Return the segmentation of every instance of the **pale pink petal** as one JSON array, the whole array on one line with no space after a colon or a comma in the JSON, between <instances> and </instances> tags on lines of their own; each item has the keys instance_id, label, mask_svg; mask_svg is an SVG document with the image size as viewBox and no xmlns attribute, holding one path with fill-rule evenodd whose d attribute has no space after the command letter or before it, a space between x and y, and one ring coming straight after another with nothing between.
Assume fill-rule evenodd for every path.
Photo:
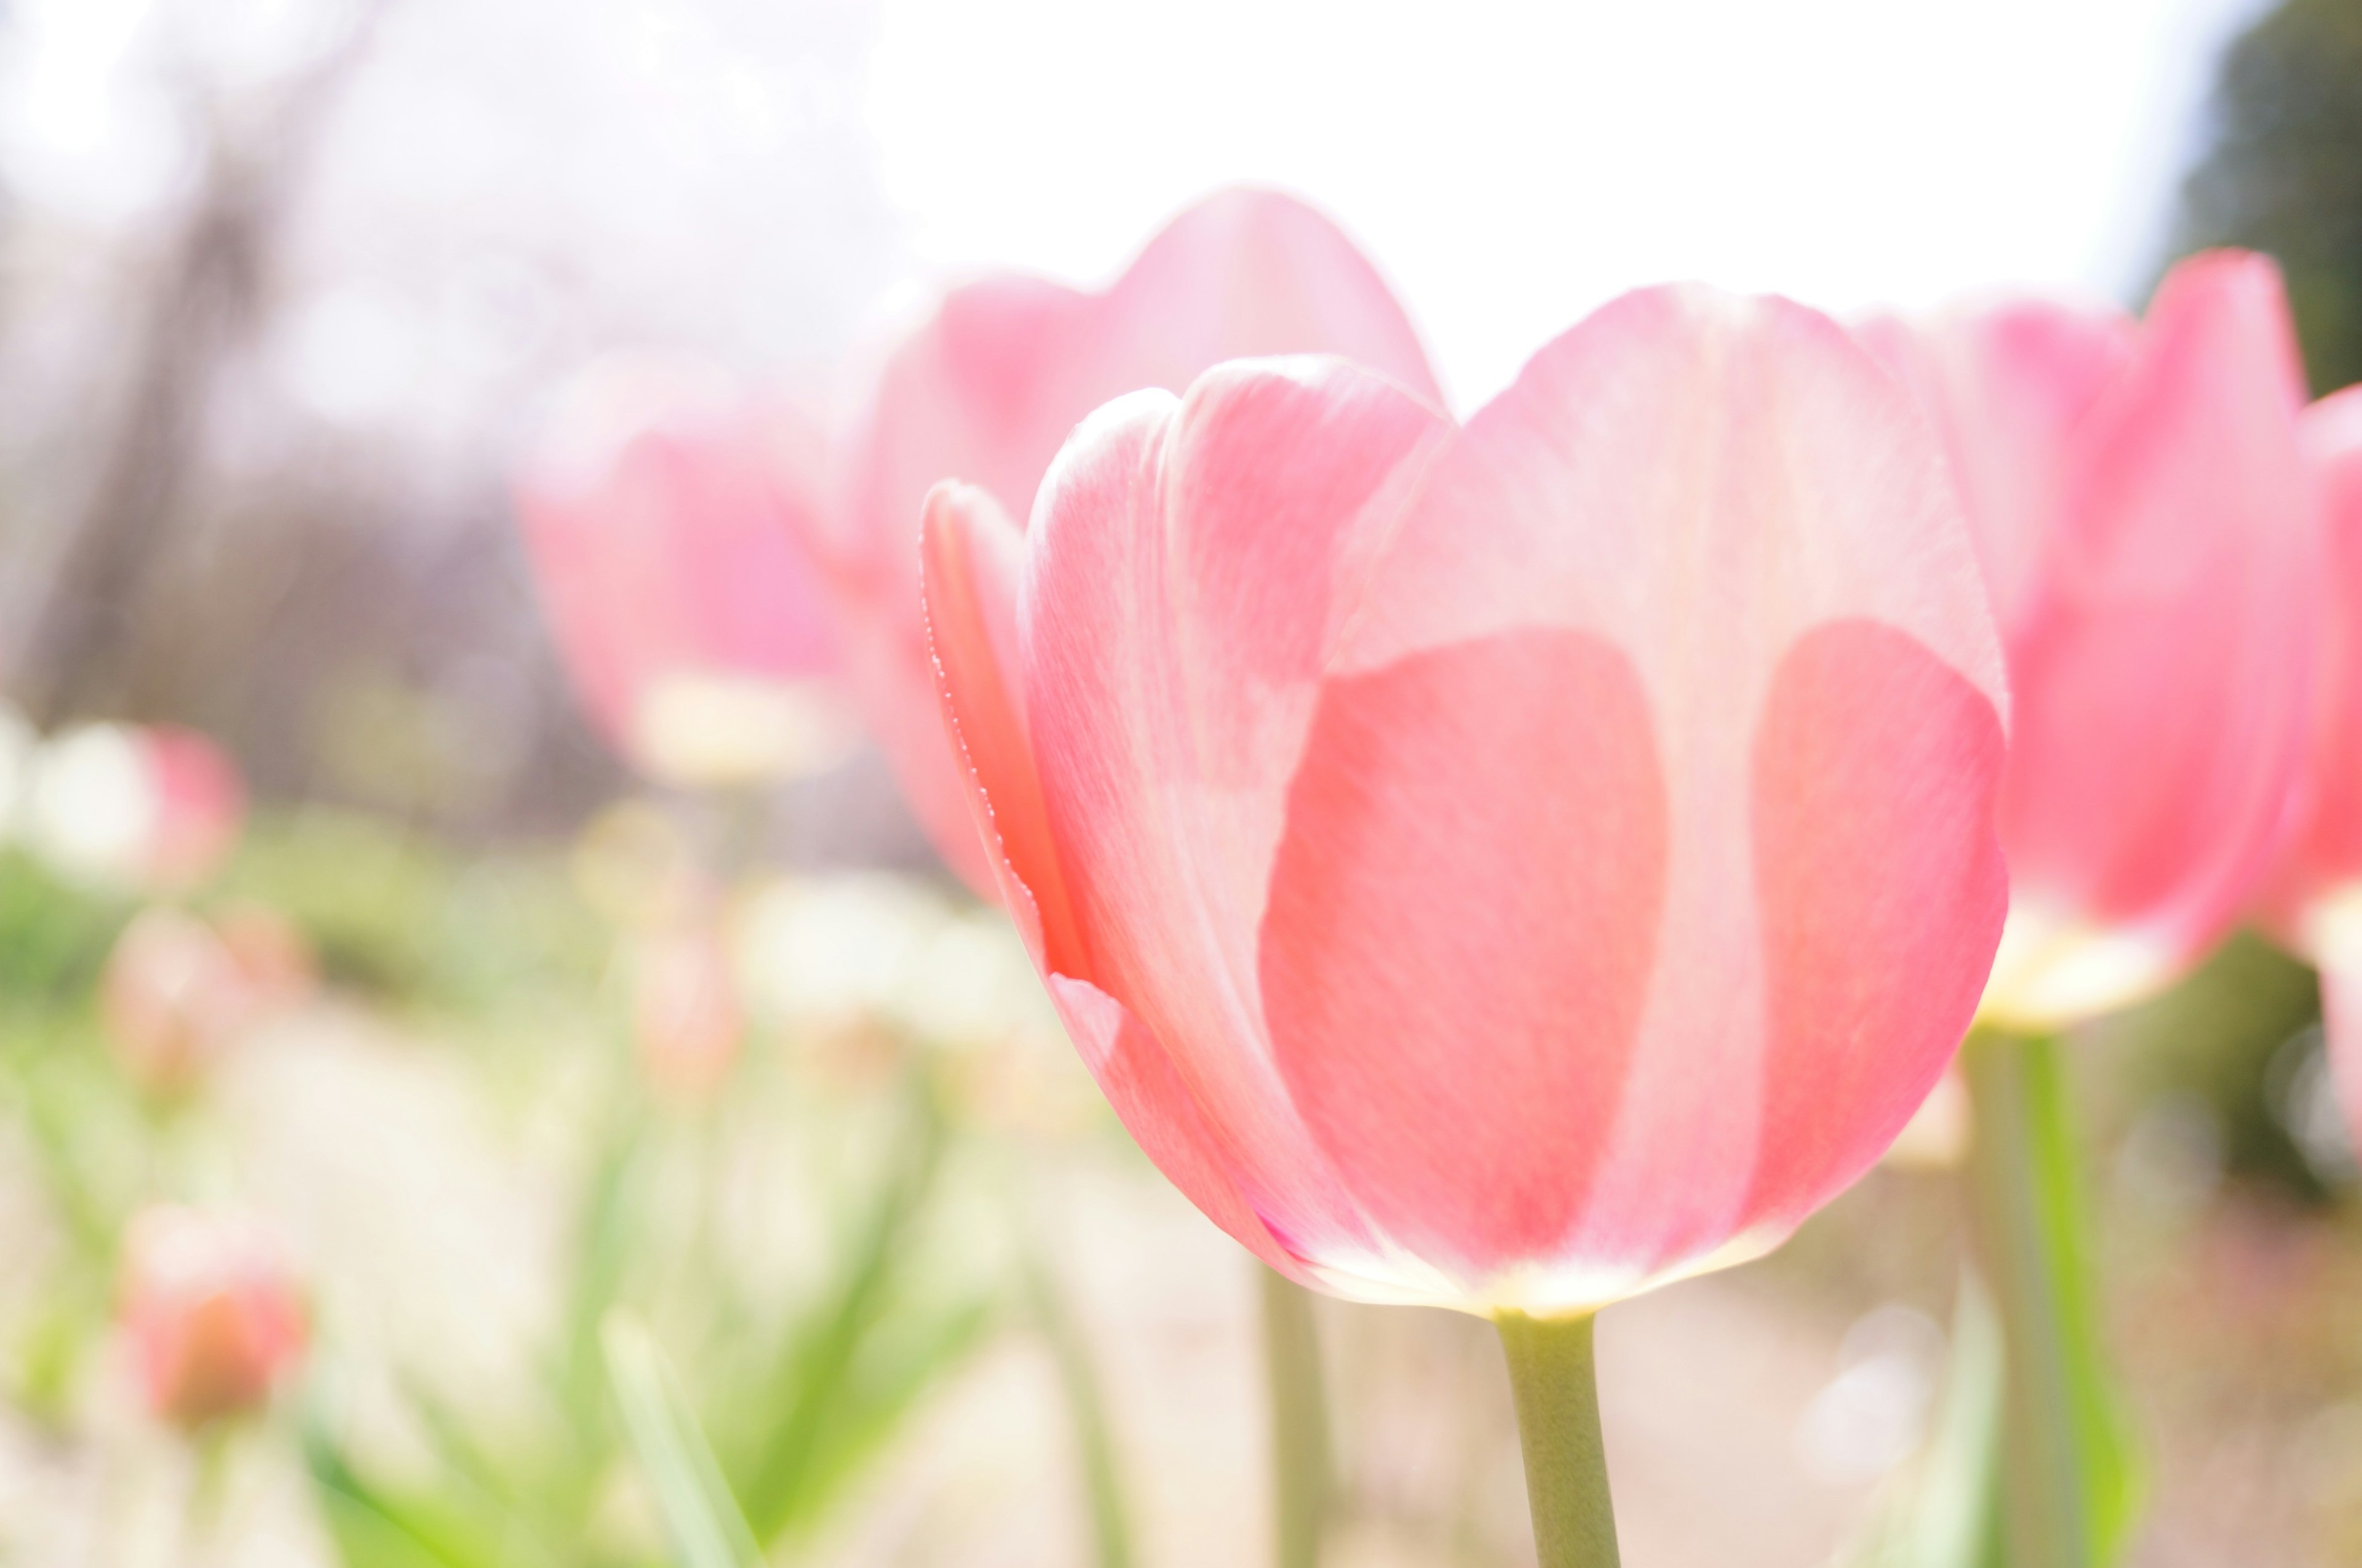
<instances>
[{"instance_id":1,"label":"pale pink petal","mask_svg":"<svg viewBox=\"0 0 2362 1568\"><path fill-rule=\"evenodd\" d=\"M991 889L990 870L969 843L965 790L938 723L919 607L918 522L923 496L941 479L963 479L988 491L1013 518L1026 519L1049 461L1083 417L1109 400L1145 388L1181 392L1198 373L1225 359L1295 352L1338 353L1390 377L1432 403L1439 396L1414 332L1380 277L1330 221L1289 197L1236 191L1217 196L1175 218L1106 294L1089 295L1035 280L995 278L953 292L928 323L901 344L884 368L851 450L839 521L822 534L853 682L914 811L955 868L981 891Z\"/></svg>"},{"instance_id":2,"label":"pale pink petal","mask_svg":"<svg viewBox=\"0 0 2362 1568\"><path fill-rule=\"evenodd\" d=\"M2324 558L2318 597L2320 618L2308 757L2301 784L2298 825L2261 900L2266 916L2283 935L2299 936L2309 902L2362 876L2362 388L2349 388L2312 405L2302 417L2301 436L2323 510Z\"/></svg>"},{"instance_id":3,"label":"pale pink petal","mask_svg":"<svg viewBox=\"0 0 2362 1568\"><path fill-rule=\"evenodd\" d=\"M1234 363L1201 378L1181 405L1161 393L1135 393L1096 414L1061 457L1037 509L1021 626L1027 678L1025 705L1059 856L1090 950L1094 978L1163 1041L1263 1215L1301 1252L1313 1238L1358 1235L1361 1225L1288 1103L1264 1036L1254 946L1288 781L1312 712L1324 650L1348 615L1380 528L1396 513L1404 488L1448 427L1435 413L1386 381L1333 359Z\"/></svg>"},{"instance_id":4,"label":"pale pink petal","mask_svg":"<svg viewBox=\"0 0 2362 1568\"><path fill-rule=\"evenodd\" d=\"M2014 882L2014 918L2081 922L2134 934L2155 955L2152 986L2216 941L2254 888L2284 825L2287 793L2305 735L2316 565L2313 505L2296 440L2302 384L2277 271L2262 257L2215 253L2179 265L2158 293L2132 364L2090 416L2034 600L2015 628L2009 654L2018 707L2001 820ZM2036 986L2033 973L1995 983Z\"/></svg>"},{"instance_id":5,"label":"pale pink petal","mask_svg":"<svg viewBox=\"0 0 2362 1568\"><path fill-rule=\"evenodd\" d=\"M540 595L569 673L591 714L617 747L647 767L649 708L670 682L744 683L757 690L798 689L833 675L838 661L827 608L803 539L823 498L816 441L781 413L760 424L727 392L677 369L623 364L600 366L571 388L517 483L517 506Z\"/></svg>"},{"instance_id":6,"label":"pale pink petal","mask_svg":"<svg viewBox=\"0 0 2362 1568\"><path fill-rule=\"evenodd\" d=\"M1576 1217L1617 1111L1659 942L1666 864L1666 794L1648 705L1629 662L1614 646L1585 633L1536 627L1424 651L1326 687L1289 798L1288 826L1274 868L1261 954L1264 1004L1280 1069L1305 1120L1372 1218L1401 1242L1467 1280L1556 1249Z\"/></svg>"},{"instance_id":7,"label":"pale pink petal","mask_svg":"<svg viewBox=\"0 0 2362 1568\"><path fill-rule=\"evenodd\" d=\"M1063 1021L1105 1097L1142 1150L1175 1187L1214 1223L1272 1267L1301 1282L1303 1269L1248 1203L1231 1175L1220 1144L1161 1044L1121 1004L1086 982L1052 974L1047 983Z\"/></svg>"},{"instance_id":8,"label":"pale pink petal","mask_svg":"<svg viewBox=\"0 0 2362 1568\"><path fill-rule=\"evenodd\" d=\"M978 856L991 866L1002 900L1011 911L1036 962L1045 972L1088 979L1091 971L1053 844L1021 705L1015 613L1023 550L1022 535L987 492L974 487L946 483L929 494L925 511L925 601L944 727L961 758Z\"/></svg>"},{"instance_id":9,"label":"pale pink petal","mask_svg":"<svg viewBox=\"0 0 2362 1568\"><path fill-rule=\"evenodd\" d=\"M1783 988L1794 988L1798 912L1764 904L1825 889L1761 887L1755 748L1775 686L1799 642L1830 622L1871 622L1966 686L1975 705L2001 711L2004 681L1972 547L1934 438L1906 394L1831 321L1790 304L1670 288L1627 296L1550 346L1434 462L1335 662L1336 678L1383 671L1412 657L1548 627L1585 634L1628 660L1650 716L1667 797L1663 910L1628 1067L1598 1063L1591 1085L1620 1084L1600 1152L1563 1150L1572 1170L1590 1173L1561 1253L1590 1269L1648 1277L1724 1247L1757 1215L1758 1172L1809 1167L1823 1183L1849 1178L1877 1152L1863 1131L1801 1154L1782 1140L1824 1137L1791 1113L1784 1073L1837 1056L1868 1066L1855 1093L1872 1107L1919 1099L1941 1068L1924 1040L1965 1027L1966 1014L1799 1053L1775 1050ZM1830 924L1850 927L1879 898L1907 898L1913 870L1976 859L1991 829L1976 813L1991 776L1935 777L1907 745L1889 756L1871 746L1850 802L1887 822L1923 823L1928 839L1840 884ZM1940 999L1981 982L1991 956L1990 908L1949 908L1916 985ZM1442 901L1474 922L1502 891L1473 878L1396 899ZM1495 1071L1494 1043L1473 1032L1459 1049L1471 1075ZM1595 1110L1567 1107L1570 1126L1587 1127Z\"/></svg>"},{"instance_id":10,"label":"pale pink petal","mask_svg":"<svg viewBox=\"0 0 2362 1568\"><path fill-rule=\"evenodd\" d=\"M2061 510L2082 423L2132 356L2136 326L2123 313L2036 300L2017 300L1910 325L1892 316L1863 323L1856 334L1906 384L1936 424L1962 494L2004 644L2029 608L2049 543L2062 526Z\"/></svg>"},{"instance_id":11,"label":"pale pink petal","mask_svg":"<svg viewBox=\"0 0 2362 1568\"><path fill-rule=\"evenodd\" d=\"M1908 635L1871 620L1827 622L1800 639L1781 661L1755 737L1753 834L1768 974L1769 1032L1763 1132L1749 1205L1749 1226L1784 1232L1829 1198L1893 1143L1949 1058L1979 1001L1985 968L1960 956L1992 952L2007 910L2007 873L1992 826L2005 742L1991 701Z\"/></svg>"}]
</instances>

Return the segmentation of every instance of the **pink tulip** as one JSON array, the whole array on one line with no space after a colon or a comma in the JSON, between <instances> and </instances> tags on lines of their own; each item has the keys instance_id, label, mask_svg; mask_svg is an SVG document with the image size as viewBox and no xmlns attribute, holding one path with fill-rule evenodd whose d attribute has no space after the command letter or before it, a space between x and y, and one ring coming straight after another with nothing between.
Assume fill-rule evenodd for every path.
<instances>
[{"instance_id":1,"label":"pink tulip","mask_svg":"<svg viewBox=\"0 0 2362 1568\"><path fill-rule=\"evenodd\" d=\"M979 891L990 893L994 880L968 817L966 790L940 723L920 596L919 519L929 489L944 478L966 478L1021 522L1053 457L1078 422L1107 400L1144 387L1180 391L1203 370L1229 358L1302 351L1336 352L1385 374L1431 403L1440 401L1413 328L1374 270L1325 218L1292 199L1266 192L1235 191L1217 195L1176 217L1105 293L1088 294L1031 278L999 276L954 291L887 361L848 455L840 509L822 544L845 635L849 678L914 811L950 865Z\"/></svg>"},{"instance_id":2,"label":"pink tulip","mask_svg":"<svg viewBox=\"0 0 2362 1568\"><path fill-rule=\"evenodd\" d=\"M2016 717L2000 821L2013 881L2010 922L1985 1003L1986 1016L2011 1027L2045 1031L2114 1009L2159 990L2202 955L2235 921L2277 846L2303 739L2315 518L2296 442L2302 381L2280 282L2267 258L2221 251L2180 263L2161 284L2146 320L2035 302L2009 304L1918 324L1871 323L1863 335L1922 398L1945 433L1979 543L2009 662Z\"/></svg>"},{"instance_id":3,"label":"pink tulip","mask_svg":"<svg viewBox=\"0 0 2362 1568\"><path fill-rule=\"evenodd\" d=\"M260 997L231 948L204 921L171 906L150 906L127 924L109 954L100 982L100 1010L109 1043L127 1077L151 1094L175 1095L193 1088L260 1010Z\"/></svg>"},{"instance_id":4,"label":"pink tulip","mask_svg":"<svg viewBox=\"0 0 2362 1568\"><path fill-rule=\"evenodd\" d=\"M2350 1122L2362 1138L2362 388L2349 388L2313 405L2304 415L2301 433L2324 512L2326 557L2309 755L2295 831L2263 900L2268 920L2283 937L2319 966L2334 1080Z\"/></svg>"},{"instance_id":5,"label":"pink tulip","mask_svg":"<svg viewBox=\"0 0 2362 1568\"><path fill-rule=\"evenodd\" d=\"M124 1256L121 1318L134 1353L141 1393L152 1414L188 1430L259 1407L302 1352L306 1336L303 1307L291 1271L267 1234L247 1219L167 1206L142 1211L128 1231Z\"/></svg>"},{"instance_id":6,"label":"pink tulip","mask_svg":"<svg viewBox=\"0 0 2362 1568\"><path fill-rule=\"evenodd\" d=\"M236 765L209 737L182 726L103 723L73 729L43 748L35 767L27 827L35 849L60 870L72 877L152 894L185 891L210 878L236 845L245 820L245 790Z\"/></svg>"},{"instance_id":7,"label":"pink tulip","mask_svg":"<svg viewBox=\"0 0 2362 1568\"><path fill-rule=\"evenodd\" d=\"M599 366L568 389L517 486L517 504L545 607L578 691L604 734L629 760L665 783L734 784L813 769L840 756L847 732L830 686L837 660L797 516L811 500L785 476L815 469L811 451L778 449L805 439L782 415L756 413L723 384L684 368L618 360Z\"/></svg>"},{"instance_id":8,"label":"pink tulip","mask_svg":"<svg viewBox=\"0 0 2362 1568\"><path fill-rule=\"evenodd\" d=\"M1872 1163L1936 1081L1974 1011L2005 911L2005 877L1991 820L2003 758L2002 665L1969 539L1936 446L1906 396L1831 321L1790 303L1669 288L1628 295L1540 351L1514 386L1462 428L1397 384L1333 359L1242 362L1099 410L1059 455L1023 536L989 492L950 484L929 498L926 593L944 702L1007 900L1086 1062L1144 1150L1204 1212L1278 1270L1344 1296L1561 1315L1762 1252Z\"/></svg>"}]
</instances>

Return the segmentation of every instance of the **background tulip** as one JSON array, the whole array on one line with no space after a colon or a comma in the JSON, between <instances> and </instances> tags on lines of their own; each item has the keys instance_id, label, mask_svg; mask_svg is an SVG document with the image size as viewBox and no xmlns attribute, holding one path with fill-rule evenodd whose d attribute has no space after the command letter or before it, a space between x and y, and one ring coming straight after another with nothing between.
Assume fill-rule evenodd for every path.
<instances>
[{"instance_id":1,"label":"background tulip","mask_svg":"<svg viewBox=\"0 0 2362 1568\"><path fill-rule=\"evenodd\" d=\"M2301 434L2323 508L2326 565L2320 599L2323 613L2314 679L2311 745L2299 801L2298 826L2264 900L2267 915L2278 932L2319 966L2334 1082L2350 1124L2362 1131L2362 389L2347 389L2315 404L2305 413Z\"/></svg>"},{"instance_id":2,"label":"background tulip","mask_svg":"<svg viewBox=\"0 0 2362 1568\"><path fill-rule=\"evenodd\" d=\"M247 1219L164 1205L144 1211L134 1220L124 1247L122 1322L131 1344L144 1399L156 1416L188 1430L258 1407L301 1353L305 1338L304 1312L291 1272L269 1237Z\"/></svg>"},{"instance_id":3,"label":"background tulip","mask_svg":"<svg viewBox=\"0 0 2362 1568\"><path fill-rule=\"evenodd\" d=\"M1327 219L1288 196L1239 190L1213 197L1175 218L1105 293L1085 293L1037 279L997 276L955 290L887 359L847 454L841 505L821 539L845 634L849 675L913 809L949 863L982 892L994 885L969 820L966 791L940 723L919 591L919 519L929 488L948 477L972 481L1021 523L1051 459L1078 422L1107 400L1143 387L1176 391L1224 359L1303 351L1333 352L1360 362L1439 406L1441 399L1412 326L1374 268Z\"/></svg>"},{"instance_id":4,"label":"background tulip","mask_svg":"<svg viewBox=\"0 0 2362 1568\"><path fill-rule=\"evenodd\" d=\"M2145 320L2031 301L1964 311L1916 325L1873 323L1864 334L1937 418L1962 486L2008 656L2016 715L2000 819L2013 881L2012 916L1985 1005L1986 1016L2016 1028L2050 1028L2119 1007L2161 988L2219 940L2240 912L2274 851L2304 735L2315 520L2296 444L2303 383L2278 272L2265 257L2218 251L2177 265L2160 286Z\"/></svg>"},{"instance_id":5,"label":"background tulip","mask_svg":"<svg viewBox=\"0 0 2362 1568\"><path fill-rule=\"evenodd\" d=\"M605 734L628 759L662 782L689 785L733 784L808 771L840 757L850 736L830 684L837 657L796 522L811 497L787 476L812 469L811 454L781 450L805 439L797 425L776 410L758 414L723 380L686 366L617 359L595 367L567 390L517 484L517 503L545 607L579 696Z\"/></svg>"},{"instance_id":6,"label":"background tulip","mask_svg":"<svg viewBox=\"0 0 2362 1568\"><path fill-rule=\"evenodd\" d=\"M205 735L180 726L97 723L72 729L43 746L35 759L25 822L29 845L58 871L78 880L138 891L168 893L189 889L211 876L237 844L245 817L245 790L235 763Z\"/></svg>"},{"instance_id":7,"label":"background tulip","mask_svg":"<svg viewBox=\"0 0 2362 1568\"><path fill-rule=\"evenodd\" d=\"M1972 1012L1999 931L2005 891L1989 815L2002 762L2000 664L1970 550L1935 448L1906 399L1826 319L1794 305L1670 289L1628 296L1540 352L1516 385L1462 430L1390 381L1331 359L1242 364L1102 409L1061 455L1024 538L988 492L949 486L930 502L929 602L947 704L1014 907L1074 1039L1142 1147L1211 1218L1275 1266L1342 1295L1562 1315L1766 1248L1871 1162L1933 1084Z\"/></svg>"}]
</instances>

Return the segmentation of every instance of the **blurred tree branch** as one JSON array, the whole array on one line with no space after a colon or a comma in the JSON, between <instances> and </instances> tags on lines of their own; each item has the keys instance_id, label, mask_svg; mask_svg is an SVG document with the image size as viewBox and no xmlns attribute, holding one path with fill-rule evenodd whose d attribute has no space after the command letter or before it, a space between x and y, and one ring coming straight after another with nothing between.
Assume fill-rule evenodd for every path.
<instances>
[{"instance_id":1,"label":"blurred tree branch","mask_svg":"<svg viewBox=\"0 0 2362 1568\"><path fill-rule=\"evenodd\" d=\"M16 660L16 696L43 727L108 696L115 661L149 568L186 495L213 373L224 357L245 341L262 314L272 251L314 146L394 0L360 0L342 36L279 88L259 113L237 116L218 101L204 105L207 132L203 171L180 228L162 259L132 348L128 383L112 428L104 438L89 491Z\"/></svg>"}]
</instances>

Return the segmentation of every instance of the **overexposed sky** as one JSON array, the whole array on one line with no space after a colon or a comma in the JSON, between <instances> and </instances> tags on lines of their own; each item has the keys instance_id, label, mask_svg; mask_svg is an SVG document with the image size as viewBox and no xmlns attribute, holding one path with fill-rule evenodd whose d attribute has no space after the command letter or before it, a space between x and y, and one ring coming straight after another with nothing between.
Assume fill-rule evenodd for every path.
<instances>
[{"instance_id":1,"label":"overexposed sky","mask_svg":"<svg viewBox=\"0 0 2362 1568\"><path fill-rule=\"evenodd\" d=\"M514 401L495 359L562 356L565 332L652 337L758 366L824 365L944 275L1012 265L1086 284L1106 281L1172 212L1217 186L1243 180L1296 190L1339 217L1398 285L1463 412L1505 383L1537 346L1623 289L1679 277L1787 293L1839 312L2013 284L2130 297L2150 275L2220 43L2266 0L399 0L318 165L281 357L301 401L348 423L407 401L464 426ZM14 0L0 33L0 176L36 205L91 224L122 219L175 190L192 158L167 83L176 67L215 81L269 75L355 0ZM486 292L540 302L498 332L482 329ZM455 359L432 346L455 335L489 343Z\"/></svg>"},{"instance_id":2,"label":"overexposed sky","mask_svg":"<svg viewBox=\"0 0 2362 1568\"><path fill-rule=\"evenodd\" d=\"M1830 308L1926 304L1959 292L2013 282L2121 296L2138 291L2156 258L2173 188L2190 154L2214 52L2258 0L1466 0L1421 6L1388 0L881 0L866 105L885 194L921 264L959 269L1013 263L1078 282L1104 279L1166 214L1211 186L1240 180L1275 183L1310 196L1352 230L1402 289L1463 408L1506 383L1533 348L1604 300L1631 286L1678 277L1788 293Z\"/></svg>"}]
</instances>

